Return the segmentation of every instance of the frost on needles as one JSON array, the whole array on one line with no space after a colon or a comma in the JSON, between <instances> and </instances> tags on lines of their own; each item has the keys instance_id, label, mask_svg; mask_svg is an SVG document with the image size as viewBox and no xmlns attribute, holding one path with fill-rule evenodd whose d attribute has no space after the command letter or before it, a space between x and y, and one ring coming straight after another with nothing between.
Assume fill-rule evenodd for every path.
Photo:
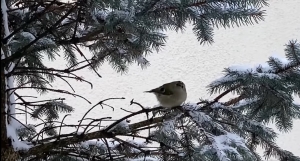
<instances>
[{"instance_id":1,"label":"frost on needles","mask_svg":"<svg viewBox=\"0 0 300 161\"><path fill-rule=\"evenodd\" d=\"M290 41L286 46L285 51L285 59L278 56L274 56L270 57L266 64L262 64L255 67L236 66L227 68L225 70L225 76L211 83L209 87L211 93L216 93L222 90L225 91L230 91L240 96L228 102L238 102L240 103L232 106L232 108L237 108L251 119L253 119L259 122L266 123L275 122L277 128L282 131L286 132L292 129L293 119L300 119L299 103L294 102L294 95L300 96L300 72L299 68L300 58L300 47L298 42L294 41ZM241 101L242 99L243 103L239 102Z\"/></svg>"},{"instance_id":2,"label":"frost on needles","mask_svg":"<svg viewBox=\"0 0 300 161\"><path fill-rule=\"evenodd\" d=\"M99 118L86 118L86 115L96 107L116 109L108 103L120 98L108 98L91 107L78 123L68 124L64 122L77 107L71 107L64 98L55 98L44 100L38 97L18 95L20 89L34 89L40 94L51 92L70 95L92 103L83 96L77 94L69 81L74 80L86 83L93 87L92 83L86 80L76 72L87 67L100 78L99 67L106 61L118 72L127 72L129 64L136 63L143 67L149 65L146 55L154 51L158 51L165 45L166 39L165 30L183 30L188 22L193 25L193 30L200 44L213 42L214 28L247 25L262 21L265 13L263 7L268 5L265 0L165 0L84 1L68 2L55 0L43 1L29 1L1 0L1 20L3 28L1 35L1 105L1 153L1 159L12 160L29 160L44 161L69 160L84 161L88 160L145 161L163 160L172 161L213 161L242 160L248 161L262 160L256 152L256 146L262 146L265 157L274 157L284 161L299 161L299 158L277 146L275 142L277 134L265 124L274 121L278 129L284 132L291 130L294 119L299 119L299 105L294 100L294 96L299 96L300 87L299 70L299 43L295 41L288 42L285 50L286 58L271 57L267 63L256 67L230 67L225 70L225 76L213 82L208 86L211 94L218 94L214 100L203 100L197 104L189 103L171 110L164 110L160 107L147 108L135 101L131 101L132 105L140 107L140 111L123 111L130 113L119 120L114 120L109 116L99 116ZM43 61L54 61L59 57L64 57L66 66L50 68ZM70 90L55 89L51 84L58 79L66 83ZM238 96L226 102L220 102L221 97L233 93ZM135 115L146 114L147 119L139 122L132 122ZM16 116L21 113L25 114L26 121L21 123ZM91 58L86 57L81 48L87 48L92 54ZM33 125L27 123L27 116L35 121ZM69 134L64 131L66 127L74 129ZM65 113L64 117L58 118Z\"/></svg>"}]
</instances>

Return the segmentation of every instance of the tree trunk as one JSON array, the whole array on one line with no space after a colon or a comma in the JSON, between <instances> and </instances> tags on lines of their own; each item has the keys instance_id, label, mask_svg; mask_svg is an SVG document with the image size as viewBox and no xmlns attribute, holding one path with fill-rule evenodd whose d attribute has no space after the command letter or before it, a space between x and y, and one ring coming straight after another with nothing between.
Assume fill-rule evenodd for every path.
<instances>
[{"instance_id":1,"label":"tree trunk","mask_svg":"<svg viewBox=\"0 0 300 161\"><path fill-rule=\"evenodd\" d=\"M19 157L19 154L13 150L12 141L11 139L7 137L7 130L6 123L7 117L5 109L7 101L7 96L5 78L6 80L4 73L4 68L1 63L1 161L17 161Z\"/></svg>"}]
</instances>

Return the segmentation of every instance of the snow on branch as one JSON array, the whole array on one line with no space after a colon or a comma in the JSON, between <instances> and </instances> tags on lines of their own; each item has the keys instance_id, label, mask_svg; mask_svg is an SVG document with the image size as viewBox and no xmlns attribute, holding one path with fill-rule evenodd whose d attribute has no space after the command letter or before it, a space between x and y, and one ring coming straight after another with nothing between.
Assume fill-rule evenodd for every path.
<instances>
[{"instance_id":1,"label":"snow on branch","mask_svg":"<svg viewBox=\"0 0 300 161\"><path fill-rule=\"evenodd\" d=\"M230 159L234 156L241 160L247 158L255 158L250 149L246 139L249 134L255 134L259 138L264 140L264 145L269 139L270 135L273 135L268 128L264 127L261 123L249 120L241 113L235 108L228 109L232 113L224 113L225 107L216 108L208 102L197 105L189 102L181 107L174 107L173 109L167 110L160 107L149 108L145 108L140 104L135 102L131 105L138 105L142 109L138 111L128 111L130 114L118 120L114 121L108 126L101 126L101 122L112 121L112 118L96 118L90 119L83 117L84 122L79 120L80 124L76 125L84 129L90 129L76 134L76 130L72 133L55 135L43 138L39 137L32 137L27 143L35 143L23 154L21 150L22 157L34 157L43 151L56 151L57 149L68 150L75 148L74 151L81 152L83 158L95 157L99 159L106 156L110 152L112 158L116 158L124 156L130 156L137 155L136 159L140 157L151 157L159 155L164 155L169 158L175 157L179 157L183 158L192 155L198 155L196 157L207 157L212 154L216 153L219 160L226 160ZM133 123L129 120L140 114L145 114L156 111L161 111L156 113L156 117L144 121ZM53 122L52 128L62 128L72 126L65 123ZM103 100L96 105L113 108ZM138 131L142 131L151 130L147 135L143 134L139 135ZM253 128L249 128L250 123L254 127L261 127L258 131ZM189 151L185 151L186 144L190 145ZM242 118L237 120L228 120L229 117L236 118ZM167 150L157 151L161 146ZM241 130L237 134L236 130ZM99 128L92 129L94 126ZM208 104L210 108L206 108ZM86 124L86 121L91 122ZM126 136L126 139L121 138ZM61 125L56 126L57 123ZM115 153L113 157L112 152ZM264 134L271 133L268 135Z\"/></svg>"},{"instance_id":2,"label":"snow on branch","mask_svg":"<svg viewBox=\"0 0 300 161\"><path fill-rule=\"evenodd\" d=\"M94 106L90 108L78 122L70 124L65 122L69 115L65 115L62 120L58 120L59 112L73 113L73 108L64 103L61 98L48 100L26 101L25 96L20 96L16 93L18 89L33 89L67 94L85 99L89 103L87 99L77 94L65 78L69 78L90 83L73 73L86 67L90 67L94 70L107 60L119 71L126 71L128 64L135 61L142 66L148 65L145 55L153 50L159 50L165 43L166 36L161 32L167 29L182 29L188 19L194 22L194 30L201 42L213 42L213 26L220 25L226 27L230 24L250 24L262 19L264 11L259 8L267 4L264 0L254 1L250 0L238 1L233 0L225 1L214 0L210 1L150 1L146 3L138 1L123 1L119 4L115 3L94 1L70 3L55 1L47 2L44 7L33 4L36 10L24 24L13 26L16 30L10 33L9 28L6 1L2 0L1 5L5 35L4 40L13 39L8 45L9 50L4 52L1 48L1 63L10 66L5 73L7 88L7 105L5 109L8 117L6 124L9 137L13 140L12 144L23 159L59 158L68 157L68 159L80 157L87 160L151 160L156 157L166 160L191 160L195 158L199 160L254 160L258 157L253 154L257 145L265 145L267 153L271 148L270 155L289 158L294 156L278 148L273 142L277 134L263 124L274 118L283 126L290 125L291 116L298 106L290 95L298 90L299 74L299 44L292 40L286 49L287 61L276 57L270 58L267 64L254 67L233 66L226 69L226 76L210 84L211 92L220 94L214 99L203 101L196 104L190 103L170 109L159 107L147 108L132 100L130 104L140 107L138 111L121 110L130 113L119 119L115 120L111 117L87 118L88 113L98 106L114 111L115 107L108 104L107 100L125 99L123 98L111 98L100 101ZM63 49L70 68L64 69L45 68L41 60L41 52L45 52L50 59L54 59L59 47ZM15 118L15 105L25 106L25 110L21 111L32 116L42 122L33 126L24 125ZM67 83L73 92L47 87L56 78L60 78ZM13 75L32 83L29 87L23 82L17 87L13 86ZM79 45L89 48L94 55L90 60L86 58ZM226 102L219 100L233 91L240 95ZM132 122L137 115L146 115L147 119L139 122ZM13 8L10 12L16 16L22 8ZM76 53L85 58L84 62L77 62ZM32 10L23 1L23 11ZM70 133L63 133L66 127L75 129ZM34 56L35 61L25 59L29 55ZM45 11L59 13L54 16ZM21 101L15 102L14 95ZM32 27L33 21L39 27ZM273 114L270 118L263 114ZM16 67L12 62L17 62ZM289 78L289 82L283 82ZM285 115L281 116L283 110ZM34 82L38 79L39 83Z\"/></svg>"},{"instance_id":3,"label":"snow on branch","mask_svg":"<svg viewBox=\"0 0 300 161\"><path fill-rule=\"evenodd\" d=\"M270 79L278 79L282 78L281 73L290 71L288 70L291 69L299 69L300 65L300 44L296 41L290 41L286 46L285 53L286 51L286 57L283 57L276 54L272 55L267 63L261 64L254 66L237 65L226 68L225 68L224 72L226 73L225 76L221 77L222 78L217 79L210 84L209 87L212 88L219 86L226 83L232 83L242 78L243 75L250 75L254 77L264 77Z\"/></svg>"}]
</instances>

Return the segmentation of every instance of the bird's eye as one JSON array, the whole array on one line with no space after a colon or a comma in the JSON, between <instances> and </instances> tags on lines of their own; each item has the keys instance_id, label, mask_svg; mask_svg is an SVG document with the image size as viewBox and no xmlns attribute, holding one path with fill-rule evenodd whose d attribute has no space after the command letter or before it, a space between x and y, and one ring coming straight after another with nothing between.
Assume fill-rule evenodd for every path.
<instances>
[{"instance_id":1,"label":"bird's eye","mask_svg":"<svg viewBox=\"0 0 300 161\"><path fill-rule=\"evenodd\" d=\"M165 88L161 87L163 88L160 88L160 90L163 94L165 92Z\"/></svg>"},{"instance_id":2,"label":"bird's eye","mask_svg":"<svg viewBox=\"0 0 300 161\"><path fill-rule=\"evenodd\" d=\"M181 82L179 82L175 85L180 87L183 88L184 86L185 85Z\"/></svg>"}]
</instances>

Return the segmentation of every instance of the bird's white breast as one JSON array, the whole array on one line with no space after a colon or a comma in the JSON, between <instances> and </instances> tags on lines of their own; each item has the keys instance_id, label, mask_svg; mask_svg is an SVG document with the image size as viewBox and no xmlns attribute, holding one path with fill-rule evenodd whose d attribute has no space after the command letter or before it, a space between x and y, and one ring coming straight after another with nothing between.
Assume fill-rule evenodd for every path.
<instances>
[{"instance_id":1,"label":"bird's white breast","mask_svg":"<svg viewBox=\"0 0 300 161\"><path fill-rule=\"evenodd\" d=\"M179 106L186 100L187 96L186 91L181 89L181 90L176 92L176 94L172 95L156 95L157 98L161 105L162 106L167 108L176 107L174 106Z\"/></svg>"}]
</instances>

